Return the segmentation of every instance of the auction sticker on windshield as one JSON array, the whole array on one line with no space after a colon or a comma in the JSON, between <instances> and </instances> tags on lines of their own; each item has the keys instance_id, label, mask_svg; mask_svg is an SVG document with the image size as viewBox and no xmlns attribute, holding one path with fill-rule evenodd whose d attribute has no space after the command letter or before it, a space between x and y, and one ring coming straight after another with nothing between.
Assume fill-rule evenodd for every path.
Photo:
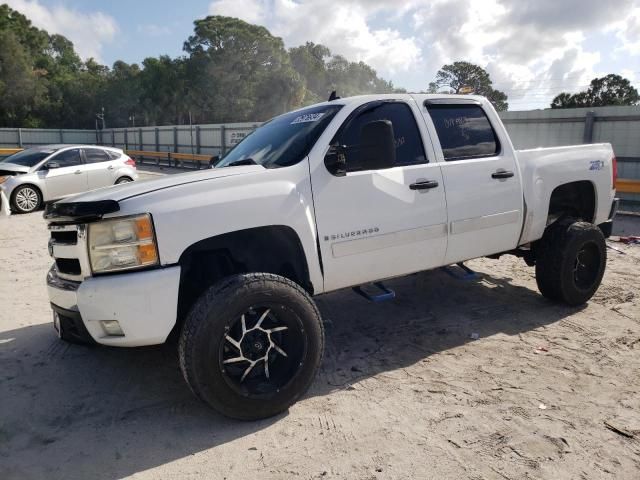
<instances>
[{"instance_id":1,"label":"auction sticker on windshield","mask_svg":"<svg viewBox=\"0 0 640 480\"><path fill-rule=\"evenodd\" d=\"M304 123L309 122L314 122L320 119L325 113L326 112L323 112L319 113L314 113L301 115L295 118L291 123L292 124Z\"/></svg>"}]
</instances>

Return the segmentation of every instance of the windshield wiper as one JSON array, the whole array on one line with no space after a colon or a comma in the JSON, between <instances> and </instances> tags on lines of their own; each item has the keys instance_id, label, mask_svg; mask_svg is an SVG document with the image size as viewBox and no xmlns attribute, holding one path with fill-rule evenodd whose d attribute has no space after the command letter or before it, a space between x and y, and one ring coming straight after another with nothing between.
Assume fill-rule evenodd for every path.
<instances>
[{"instance_id":1,"label":"windshield wiper","mask_svg":"<svg viewBox=\"0 0 640 480\"><path fill-rule=\"evenodd\" d=\"M259 165L251 158L244 158L246 159L242 159L231 162L223 166L226 167L234 166L249 165Z\"/></svg>"}]
</instances>

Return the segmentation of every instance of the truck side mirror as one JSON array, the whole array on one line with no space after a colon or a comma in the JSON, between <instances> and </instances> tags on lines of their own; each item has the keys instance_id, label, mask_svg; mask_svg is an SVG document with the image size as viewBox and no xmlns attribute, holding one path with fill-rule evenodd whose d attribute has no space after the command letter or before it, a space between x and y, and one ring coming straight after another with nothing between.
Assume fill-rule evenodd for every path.
<instances>
[{"instance_id":1,"label":"truck side mirror","mask_svg":"<svg viewBox=\"0 0 640 480\"><path fill-rule=\"evenodd\" d=\"M53 169L60 168L60 166L59 162L55 161L48 161L45 166L46 166L47 169Z\"/></svg>"},{"instance_id":2,"label":"truck side mirror","mask_svg":"<svg viewBox=\"0 0 640 480\"><path fill-rule=\"evenodd\" d=\"M388 120L376 120L368 123L363 126L360 132L360 138L359 153L361 165L366 165L366 168L374 170L390 168L395 166L396 162L395 137L392 123Z\"/></svg>"}]
</instances>

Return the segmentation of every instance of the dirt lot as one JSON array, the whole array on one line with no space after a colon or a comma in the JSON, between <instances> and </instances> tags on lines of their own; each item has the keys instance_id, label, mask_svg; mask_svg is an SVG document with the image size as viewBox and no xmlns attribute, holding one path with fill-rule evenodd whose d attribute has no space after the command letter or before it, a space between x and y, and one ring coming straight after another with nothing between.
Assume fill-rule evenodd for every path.
<instances>
[{"instance_id":1,"label":"dirt lot","mask_svg":"<svg viewBox=\"0 0 640 480\"><path fill-rule=\"evenodd\" d=\"M172 346L134 349L91 348L60 343L54 333L43 279L48 266L47 233L41 213L0 218L0 478L99 479L124 478L286 478L407 479L640 478L640 247L610 243L625 253L609 250L609 265L603 284L595 298L584 308L569 308L549 303L537 293L532 269L517 259L479 260L468 263L482 274L478 280L461 282L438 270L388 282L399 293L395 301L376 306L346 290L317 299L327 326L326 354L321 371L309 393L287 413L266 421L243 423L222 418L194 399L183 382ZM640 230L637 220L627 228Z\"/></svg>"}]
</instances>

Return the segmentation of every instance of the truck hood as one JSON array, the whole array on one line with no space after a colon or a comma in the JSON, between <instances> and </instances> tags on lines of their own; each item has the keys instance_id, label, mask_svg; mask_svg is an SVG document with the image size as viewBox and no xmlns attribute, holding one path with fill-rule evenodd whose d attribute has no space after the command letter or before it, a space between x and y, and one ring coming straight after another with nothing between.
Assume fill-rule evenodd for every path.
<instances>
[{"instance_id":1,"label":"truck hood","mask_svg":"<svg viewBox=\"0 0 640 480\"><path fill-rule=\"evenodd\" d=\"M264 167L257 165L227 167L216 169L211 169L159 177L155 179L131 182L123 184L99 189L68 197L57 202L59 204L67 203L90 202L105 200L111 200L120 201L153 192L192 183L213 181L221 178L265 171Z\"/></svg>"},{"instance_id":2,"label":"truck hood","mask_svg":"<svg viewBox=\"0 0 640 480\"><path fill-rule=\"evenodd\" d=\"M0 163L0 176L9 175L15 175L25 173L29 173L30 167L18 165L10 163L6 163L2 162L4 163Z\"/></svg>"}]
</instances>

